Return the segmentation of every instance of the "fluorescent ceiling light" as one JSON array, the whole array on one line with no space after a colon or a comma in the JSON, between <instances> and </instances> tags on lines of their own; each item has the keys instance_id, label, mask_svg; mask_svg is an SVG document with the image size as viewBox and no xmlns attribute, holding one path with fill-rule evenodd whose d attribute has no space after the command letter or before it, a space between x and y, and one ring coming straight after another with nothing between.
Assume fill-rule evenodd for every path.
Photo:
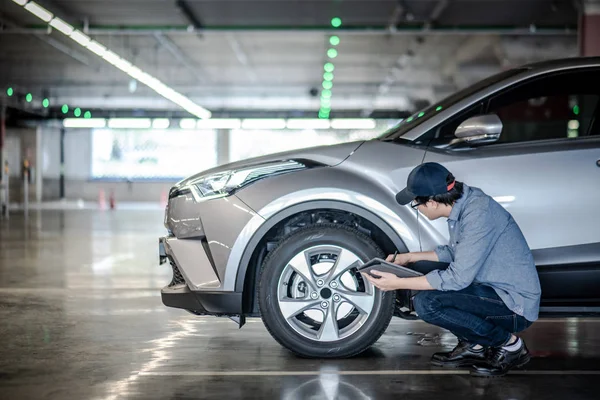
<instances>
[{"instance_id":1,"label":"fluorescent ceiling light","mask_svg":"<svg viewBox=\"0 0 600 400\"><path fill-rule=\"evenodd\" d=\"M32 1L33 2L30 2L25 5L25 9L27 10L45 22L50 22L54 15L47 10L36 3Z\"/></svg>"},{"instance_id":2,"label":"fluorescent ceiling light","mask_svg":"<svg viewBox=\"0 0 600 400\"><path fill-rule=\"evenodd\" d=\"M198 120L196 127L199 129L241 129L241 119L206 119L204 120Z\"/></svg>"},{"instance_id":3,"label":"fluorescent ceiling light","mask_svg":"<svg viewBox=\"0 0 600 400\"><path fill-rule=\"evenodd\" d=\"M167 118L157 118L152 120L152 128L155 129L165 129L169 128L170 124L170 120Z\"/></svg>"},{"instance_id":4,"label":"fluorescent ceiling light","mask_svg":"<svg viewBox=\"0 0 600 400\"><path fill-rule=\"evenodd\" d=\"M152 121L148 118L113 118L108 120L108 127L115 129L149 129L152 125Z\"/></svg>"},{"instance_id":5,"label":"fluorescent ceiling light","mask_svg":"<svg viewBox=\"0 0 600 400\"><path fill-rule=\"evenodd\" d=\"M146 73L128 61L122 58L99 43L91 40L91 38L59 18L54 18L52 13L34 2L28 2L25 0L14 0L12 1L26 8L27 10L76 42L104 59L114 66L120 69L137 80L145 84L162 96L176 104L198 118L207 119L211 118L211 112L195 103L190 99L169 87L157 79Z\"/></svg>"},{"instance_id":6,"label":"fluorescent ceiling light","mask_svg":"<svg viewBox=\"0 0 600 400\"><path fill-rule=\"evenodd\" d=\"M301 130L306 129L330 129L330 121L326 119L317 119L299 118L297 119L287 119L287 129L299 129Z\"/></svg>"},{"instance_id":7,"label":"fluorescent ceiling light","mask_svg":"<svg viewBox=\"0 0 600 400\"><path fill-rule=\"evenodd\" d=\"M179 125L181 129L191 130L196 129L197 120L195 119L189 118L185 118L180 120Z\"/></svg>"},{"instance_id":8,"label":"fluorescent ceiling light","mask_svg":"<svg viewBox=\"0 0 600 400\"><path fill-rule=\"evenodd\" d=\"M97 55L102 57L107 51L106 47L102 45L97 42L92 40L88 43L87 48L91 51Z\"/></svg>"},{"instance_id":9,"label":"fluorescent ceiling light","mask_svg":"<svg viewBox=\"0 0 600 400\"><path fill-rule=\"evenodd\" d=\"M56 17L51 20L49 24L54 28L60 32L68 36L72 34L74 30L73 26L72 26L61 19L57 17Z\"/></svg>"},{"instance_id":10,"label":"fluorescent ceiling light","mask_svg":"<svg viewBox=\"0 0 600 400\"><path fill-rule=\"evenodd\" d=\"M346 129L350 130L367 129L373 129L377 126L375 120L371 119L333 119L331 122L331 127L334 129Z\"/></svg>"},{"instance_id":11,"label":"fluorescent ceiling light","mask_svg":"<svg viewBox=\"0 0 600 400\"><path fill-rule=\"evenodd\" d=\"M81 119L83 118L67 118L63 120L63 127L68 128L103 128L107 125L105 119L99 118Z\"/></svg>"},{"instance_id":12,"label":"fluorescent ceiling light","mask_svg":"<svg viewBox=\"0 0 600 400\"><path fill-rule=\"evenodd\" d=\"M121 60L123 60L117 54L111 51L106 51L102 57L103 57L103 59L110 63L110 64L115 65Z\"/></svg>"},{"instance_id":13,"label":"fluorescent ceiling light","mask_svg":"<svg viewBox=\"0 0 600 400\"><path fill-rule=\"evenodd\" d=\"M80 31L79 30L75 30L68 36L76 42L85 47L87 46L91 39Z\"/></svg>"},{"instance_id":14,"label":"fluorescent ceiling light","mask_svg":"<svg viewBox=\"0 0 600 400\"><path fill-rule=\"evenodd\" d=\"M244 119L242 122L242 129L284 129L286 126L286 121L283 119Z\"/></svg>"},{"instance_id":15,"label":"fluorescent ceiling light","mask_svg":"<svg viewBox=\"0 0 600 400\"><path fill-rule=\"evenodd\" d=\"M113 65L119 69L126 73L128 73L133 66L130 62L124 59L120 59L114 64Z\"/></svg>"}]
</instances>

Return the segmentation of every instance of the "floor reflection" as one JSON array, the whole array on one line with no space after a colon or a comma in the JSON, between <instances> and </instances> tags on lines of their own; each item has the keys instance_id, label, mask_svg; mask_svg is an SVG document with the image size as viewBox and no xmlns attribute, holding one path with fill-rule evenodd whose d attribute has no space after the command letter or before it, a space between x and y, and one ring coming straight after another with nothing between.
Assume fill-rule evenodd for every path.
<instances>
[{"instance_id":1,"label":"floor reflection","mask_svg":"<svg viewBox=\"0 0 600 400\"><path fill-rule=\"evenodd\" d=\"M161 303L159 289L169 281L171 271L158 264L157 239L164 232L161 210L101 212L85 209L80 210L32 212L27 221L15 214L10 221L0 221L0 352L0 392L3 399L39 398L56 399L74 398L113 399L247 398L264 399L363 399L412 398L445 400L449 397L484 399L598 399L596 384L600 374L600 319L558 319L538 321L523 335L534 357L527 370L498 380L473 379L463 370L448 371L430 368L428 361L432 353L453 347L457 340L449 333L418 321L394 320L375 346L355 358L339 360L298 359L272 339L259 319L250 319L241 330L226 318L197 317L180 310L166 308Z\"/></svg>"}]
</instances>

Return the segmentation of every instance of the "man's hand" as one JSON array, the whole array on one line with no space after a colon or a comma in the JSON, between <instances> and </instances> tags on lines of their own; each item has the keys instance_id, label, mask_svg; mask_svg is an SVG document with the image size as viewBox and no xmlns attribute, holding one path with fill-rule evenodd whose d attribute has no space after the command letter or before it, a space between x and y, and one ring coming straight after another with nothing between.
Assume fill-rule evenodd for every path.
<instances>
[{"instance_id":1,"label":"man's hand","mask_svg":"<svg viewBox=\"0 0 600 400\"><path fill-rule=\"evenodd\" d=\"M386 259L386 261L392 263L392 262L397 265L401 265L404 266L408 264L413 262L412 260L411 253L400 253L402 254L397 254L394 261L391 261L395 258L393 254L389 255Z\"/></svg>"},{"instance_id":2,"label":"man's hand","mask_svg":"<svg viewBox=\"0 0 600 400\"><path fill-rule=\"evenodd\" d=\"M373 275L380 276L380 278L372 278L368 273L363 273L364 277L376 287L383 291L387 291L396 290L400 288L399 281L402 278L399 278L395 275L391 273L383 272L375 270L370 271Z\"/></svg>"}]
</instances>

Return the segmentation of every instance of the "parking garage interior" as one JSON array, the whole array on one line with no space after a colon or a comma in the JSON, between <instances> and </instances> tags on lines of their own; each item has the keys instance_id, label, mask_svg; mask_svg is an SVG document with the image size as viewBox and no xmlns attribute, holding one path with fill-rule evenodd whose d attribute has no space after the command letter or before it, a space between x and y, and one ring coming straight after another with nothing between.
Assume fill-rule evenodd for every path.
<instances>
[{"instance_id":1,"label":"parking garage interior","mask_svg":"<svg viewBox=\"0 0 600 400\"><path fill-rule=\"evenodd\" d=\"M443 111L444 99L486 78L527 65L559 59L580 59L600 56L600 1L589 0L0 0L0 342L0 397L7 399L235 398L282 399L478 398L485 399L597 399L600 370L600 320L591 314L543 317L522 334L533 357L527 366L498 379L476 379L463 369L439 369L428 364L432 352L452 350L458 340L450 332L413 318L394 317L382 336L368 350L349 358L301 358L272 339L255 308L246 315L199 315L162 304L160 291L176 278L157 239L167 234L165 209L173 197L173 186L190 176L278 153L315 148L378 140L399 125ZM586 103L567 104L565 128L552 137L578 138L584 129L577 117ZM242 203L235 207L255 216L255 212ZM218 223L225 229L234 223L223 217ZM385 244L393 252L392 239Z\"/></svg>"}]
</instances>

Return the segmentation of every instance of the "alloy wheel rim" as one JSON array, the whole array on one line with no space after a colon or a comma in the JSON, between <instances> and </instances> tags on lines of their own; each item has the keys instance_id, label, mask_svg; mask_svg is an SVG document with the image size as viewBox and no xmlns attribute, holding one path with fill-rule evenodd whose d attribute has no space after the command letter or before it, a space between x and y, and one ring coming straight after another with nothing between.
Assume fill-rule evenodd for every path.
<instances>
[{"instance_id":1,"label":"alloy wheel rim","mask_svg":"<svg viewBox=\"0 0 600 400\"><path fill-rule=\"evenodd\" d=\"M367 321L374 306L375 294L373 285L362 277L356 268L363 263L359 257L349 250L337 245L318 245L306 249L298 253L288 261L278 281L277 296L279 310L288 325L303 337L320 342L331 342L347 338L357 332Z\"/></svg>"}]
</instances>

